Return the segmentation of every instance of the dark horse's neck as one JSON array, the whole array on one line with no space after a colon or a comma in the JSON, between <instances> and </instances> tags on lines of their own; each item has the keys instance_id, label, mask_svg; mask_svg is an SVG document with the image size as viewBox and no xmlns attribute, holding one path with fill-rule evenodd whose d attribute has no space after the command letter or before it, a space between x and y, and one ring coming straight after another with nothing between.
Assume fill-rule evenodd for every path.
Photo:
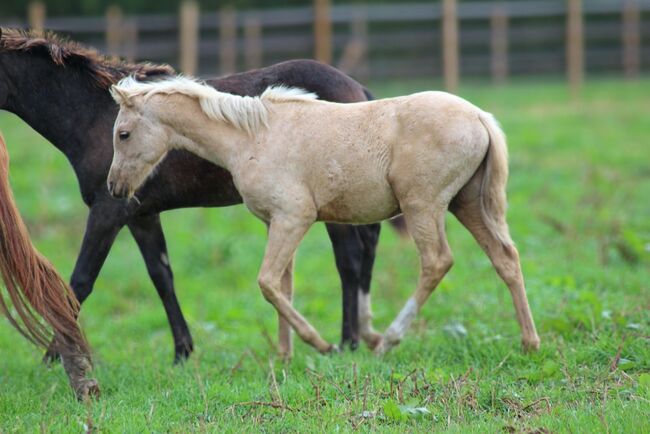
<instances>
[{"instance_id":1,"label":"dark horse's neck","mask_svg":"<svg viewBox=\"0 0 650 434\"><path fill-rule=\"evenodd\" d=\"M19 32L0 30L0 108L15 113L66 155L76 173L82 196L86 204L90 205L98 199L109 199L106 182L113 154L112 129L119 108L112 99L108 89L110 85L126 75L134 75L140 80L173 74L173 70L165 65L129 64L108 60L74 43L63 43L55 39L30 38ZM187 152L173 151L164 160L154 176L138 192L138 213L155 212L184 207L207 206L226 206L242 202L228 171ZM251 96L258 95L271 85L281 84L292 87L298 87L318 94L321 99L345 103L366 100L365 92L360 85L334 68L309 60L294 60L256 70L208 81L208 83L222 91Z\"/></svg>"},{"instance_id":2,"label":"dark horse's neck","mask_svg":"<svg viewBox=\"0 0 650 434\"><path fill-rule=\"evenodd\" d=\"M7 95L1 108L14 113L22 119L65 154L76 172L84 199L94 189L96 182L103 182L109 168L112 152L111 137L103 133L112 130L111 120L114 120L118 109L106 89L99 88L84 72L72 67L68 68L54 64L48 57L15 51L13 52L0 52L0 86L6 86ZM81 173L91 162L95 176L88 177L88 173Z\"/></svg>"}]
</instances>

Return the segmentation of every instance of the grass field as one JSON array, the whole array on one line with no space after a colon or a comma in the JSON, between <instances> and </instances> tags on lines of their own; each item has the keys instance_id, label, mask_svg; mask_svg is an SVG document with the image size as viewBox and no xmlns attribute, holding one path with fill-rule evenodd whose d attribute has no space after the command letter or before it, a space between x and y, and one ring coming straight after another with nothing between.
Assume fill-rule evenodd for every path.
<instances>
[{"instance_id":1,"label":"grass field","mask_svg":"<svg viewBox=\"0 0 650 434\"><path fill-rule=\"evenodd\" d=\"M286 366L274 357L276 314L260 293L255 279L265 243L265 228L242 207L178 210L163 215L178 294L195 339L196 352L185 366L172 367L172 341L163 310L134 242L126 230L121 233L80 316L94 350L96 374L102 388L102 399L89 404L76 403L60 366L48 369L40 364L41 351L28 344L4 321L0 321L0 432L79 432L90 428L102 432L241 432L264 431L303 432L367 431L522 432L650 432L650 91L650 80L628 83L600 80L587 83L581 102L570 101L563 83L516 83L504 88L476 85L463 88L461 94L498 117L508 135L511 160L509 223L521 254L531 307L543 342L539 353L523 355L509 293L469 234L450 215L447 230L456 265L434 293L402 345L380 360L366 350L324 357L297 340L294 360ZM63 156L17 118L2 111L0 121L12 158L11 183L35 242L65 276L70 276L81 240L87 211L80 198L74 176ZM316 225L301 246L296 269L296 305L330 341L339 341L340 287L324 226ZM383 331L414 289L419 267L414 245L385 226L381 237L372 287L376 326ZM371 88L380 97L435 87L433 82L372 83Z\"/></svg>"}]
</instances>

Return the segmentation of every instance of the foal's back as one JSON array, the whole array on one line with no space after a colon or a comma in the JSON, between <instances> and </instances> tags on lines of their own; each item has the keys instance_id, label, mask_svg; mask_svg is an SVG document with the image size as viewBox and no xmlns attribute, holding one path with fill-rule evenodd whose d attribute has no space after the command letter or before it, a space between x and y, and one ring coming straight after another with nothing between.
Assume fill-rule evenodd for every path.
<instances>
[{"instance_id":1,"label":"foal's back","mask_svg":"<svg viewBox=\"0 0 650 434\"><path fill-rule=\"evenodd\" d=\"M399 213L399 199L396 195L392 179L395 172L407 172L411 168L417 171L419 166L435 164L443 171L445 167L438 161L446 155L450 158L466 151L457 148L457 144L485 142L471 150L482 158L487 148L487 136L478 119L479 109L461 98L442 92L421 92L413 95L353 104L340 104L321 101L291 101L274 104L268 136L261 143L274 167L282 167L281 177L292 183L296 179L305 183L314 198L319 220L361 223L383 220Z\"/></svg>"}]
</instances>

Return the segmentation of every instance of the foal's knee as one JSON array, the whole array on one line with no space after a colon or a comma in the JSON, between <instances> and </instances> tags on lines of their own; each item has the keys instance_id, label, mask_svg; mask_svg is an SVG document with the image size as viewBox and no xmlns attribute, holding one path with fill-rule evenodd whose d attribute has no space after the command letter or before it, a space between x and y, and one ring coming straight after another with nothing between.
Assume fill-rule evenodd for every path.
<instances>
[{"instance_id":1,"label":"foal's knee","mask_svg":"<svg viewBox=\"0 0 650 434\"><path fill-rule=\"evenodd\" d=\"M436 279L443 276L450 270L453 265L453 257L450 251L446 251L435 258L427 264L423 265L423 275L424 275L432 279Z\"/></svg>"},{"instance_id":2,"label":"foal's knee","mask_svg":"<svg viewBox=\"0 0 650 434\"><path fill-rule=\"evenodd\" d=\"M267 273L263 273L258 276L258 284L261 290L262 294L267 301L273 304L277 301L279 295L276 289L280 287L280 280L271 275Z\"/></svg>"},{"instance_id":3,"label":"foal's knee","mask_svg":"<svg viewBox=\"0 0 650 434\"><path fill-rule=\"evenodd\" d=\"M443 254L440 255L437 265L437 272L443 275L445 274L452 268L454 261L453 257L450 251L446 250Z\"/></svg>"}]
</instances>

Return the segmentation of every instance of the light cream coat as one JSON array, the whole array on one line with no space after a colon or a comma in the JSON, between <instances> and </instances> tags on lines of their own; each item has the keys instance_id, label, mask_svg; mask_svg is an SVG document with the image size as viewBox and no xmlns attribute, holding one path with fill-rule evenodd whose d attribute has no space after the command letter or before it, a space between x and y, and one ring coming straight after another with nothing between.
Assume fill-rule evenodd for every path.
<instances>
[{"instance_id":1,"label":"light cream coat","mask_svg":"<svg viewBox=\"0 0 650 434\"><path fill-rule=\"evenodd\" d=\"M109 188L115 196L131 196L171 148L186 149L229 170L247 207L269 225L269 239L258 280L264 296L305 341L325 353L333 348L291 305L290 283L294 251L313 222L372 223L403 213L421 256L421 274L415 292L374 349L380 353L399 343L419 310L453 263L444 229L444 214L449 208L474 235L511 291L525 348L537 349L539 341L528 305L517 252L511 240L505 219L507 170L506 139L492 116L460 98L443 92L425 92L403 97L353 104L339 104L315 100L313 95L285 89L270 89L259 98L244 98L220 92L184 77L163 82L142 84L129 79L113 87L113 95L121 107L114 129L115 154L109 177ZM292 351L287 331L280 342L285 353Z\"/></svg>"}]
</instances>

